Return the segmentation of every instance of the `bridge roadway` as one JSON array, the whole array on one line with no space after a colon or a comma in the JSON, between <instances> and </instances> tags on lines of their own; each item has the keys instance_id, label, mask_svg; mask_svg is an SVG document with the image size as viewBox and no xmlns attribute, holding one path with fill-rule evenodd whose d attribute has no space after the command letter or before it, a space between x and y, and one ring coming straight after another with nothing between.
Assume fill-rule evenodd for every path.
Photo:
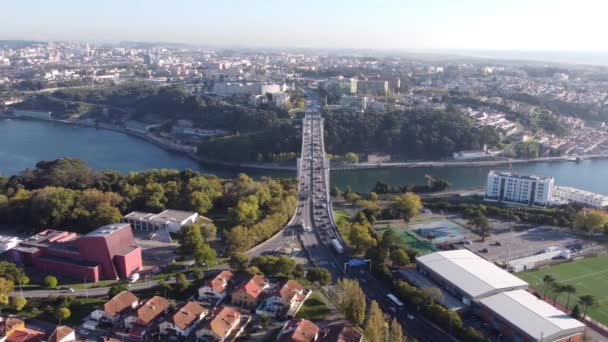
<instances>
[{"instance_id":1,"label":"bridge roadway","mask_svg":"<svg viewBox=\"0 0 608 342\"><path fill-rule=\"evenodd\" d=\"M403 326L406 332L420 341L458 341L447 333L416 313L415 308L404 307L400 309L395 308L393 303L388 298L389 290L364 269L351 270L345 273L343 267L349 256L337 252L332 246L331 240L336 239L344 244L338 232L333 217L333 213L329 189L329 162L325 157L323 126L323 119L320 114L320 108L313 94L308 93L309 98L302 128L302 146L301 157L298 161L299 195L299 201L297 209L293 216L286 226L275 235L263 243L251 249L246 253L250 256L255 256L278 250L299 238L312 266L327 268L331 273L334 281L342 277L357 279L368 300L376 300L384 312L397 318Z\"/></svg>"}]
</instances>

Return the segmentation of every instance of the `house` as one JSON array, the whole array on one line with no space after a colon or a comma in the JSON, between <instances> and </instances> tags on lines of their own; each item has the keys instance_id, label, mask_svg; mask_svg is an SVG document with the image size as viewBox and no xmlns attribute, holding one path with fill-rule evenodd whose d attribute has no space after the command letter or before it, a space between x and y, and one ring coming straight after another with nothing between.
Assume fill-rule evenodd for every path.
<instances>
[{"instance_id":1,"label":"house","mask_svg":"<svg viewBox=\"0 0 608 342\"><path fill-rule=\"evenodd\" d=\"M308 297L310 295L310 291L306 289L299 283L295 280L288 280L276 287L260 306L261 311L273 314L277 314L285 311L287 313L287 317L294 317L297 312L303 303Z\"/></svg>"},{"instance_id":2,"label":"house","mask_svg":"<svg viewBox=\"0 0 608 342\"><path fill-rule=\"evenodd\" d=\"M196 336L200 341L209 341L222 342L235 331L239 325L241 318L241 314L235 309L228 307L220 308L218 308L213 318L204 325L201 329L197 331Z\"/></svg>"},{"instance_id":3,"label":"house","mask_svg":"<svg viewBox=\"0 0 608 342\"><path fill-rule=\"evenodd\" d=\"M323 342L363 342L363 334L358 329L353 326L339 325L335 325L328 328L321 340ZM391 342L397 342L396 340Z\"/></svg>"},{"instance_id":4,"label":"house","mask_svg":"<svg viewBox=\"0 0 608 342\"><path fill-rule=\"evenodd\" d=\"M90 316L94 321L110 322L113 324L117 323L122 313L129 308L134 309L138 306L139 302L139 298L132 293L127 291L122 291L104 304L103 308L93 311Z\"/></svg>"},{"instance_id":5,"label":"house","mask_svg":"<svg viewBox=\"0 0 608 342\"><path fill-rule=\"evenodd\" d=\"M246 307L255 307L262 294L270 285L266 278L260 275L254 275L246 282L242 284L234 290L231 295L232 303L238 305Z\"/></svg>"},{"instance_id":6,"label":"house","mask_svg":"<svg viewBox=\"0 0 608 342\"><path fill-rule=\"evenodd\" d=\"M188 336L196 326L198 322L204 318L209 311L196 302L190 301L185 304L168 319L159 325L159 330L161 335L176 335L182 337Z\"/></svg>"},{"instance_id":7,"label":"house","mask_svg":"<svg viewBox=\"0 0 608 342\"><path fill-rule=\"evenodd\" d=\"M16 331L20 329L25 329L25 322L21 319L13 317L4 318L0 317L0 341L4 341Z\"/></svg>"},{"instance_id":8,"label":"house","mask_svg":"<svg viewBox=\"0 0 608 342\"><path fill-rule=\"evenodd\" d=\"M21 328L16 330L8 337L7 336L6 342L39 342L43 341L43 340L46 335L46 333L39 331L31 329L25 328Z\"/></svg>"},{"instance_id":9,"label":"house","mask_svg":"<svg viewBox=\"0 0 608 342\"><path fill-rule=\"evenodd\" d=\"M227 295L227 288L230 282L234 278L234 274L228 270L224 270L212 279L206 282L203 286L198 289L198 296L199 300L203 300L215 303L215 305L219 304Z\"/></svg>"},{"instance_id":10,"label":"house","mask_svg":"<svg viewBox=\"0 0 608 342\"><path fill-rule=\"evenodd\" d=\"M58 326L49 337L48 342L74 342L76 341L76 337L75 330L70 327L66 326Z\"/></svg>"},{"instance_id":11,"label":"house","mask_svg":"<svg viewBox=\"0 0 608 342\"><path fill-rule=\"evenodd\" d=\"M277 338L277 342L310 342L319 341L320 333L320 328L312 322L308 320L298 318L287 321L283 326Z\"/></svg>"},{"instance_id":12,"label":"house","mask_svg":"<svg viewBox=\"0 0 608 342\"><path fill-rule=\"evenodd\" d=\"M137 308L134 313L125 318L124 323L126 327L131 329L129 334L132 338L141 339L147 332L147 328L160 316L165 313L170 306L170 303L164 298L158 296L154 296L146 301Z\"/></svg>"},{"instance_id":13,"label":"house","mask_svg":"<svg viewBox=\"0 0 608 342\"><path fill-rule=\"evenodd\" d=\"M158 214L143 212L132 212L123 217L122 221L131 225L136 230L152 231L153 232L159 229L166 229L172 233L178 233L183 226L199 222L208 223L212 220L202 216L195 212L191 212L167 209Z\"/></svg>"}]
</instances>

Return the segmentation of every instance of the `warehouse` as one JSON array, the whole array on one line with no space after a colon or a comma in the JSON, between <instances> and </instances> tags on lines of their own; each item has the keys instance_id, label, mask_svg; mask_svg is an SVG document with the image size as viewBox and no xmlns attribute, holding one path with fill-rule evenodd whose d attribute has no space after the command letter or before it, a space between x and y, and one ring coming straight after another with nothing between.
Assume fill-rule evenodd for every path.
<instances>
[{"instance_id":1,"label":"warehouse","mask_svg":"<svg viewBox=\"0 0 608 342\"><path fill-rule=\"evenodd\" d=\"M529 284L468 250L439 251L416 258L417 268L425 275L468 305L482 298L506 291L528 288Z\"/></svg>"},{"instance_id":2,"label":"warehouse","mask_svg":"<svg viewBox=\"0 0 608 342\"><path fill-rule=\"evenodd\" d=\"M525 290L517 290L496 294L482 299L478 302L481 318L502 333L506 340L521 341L541 341L578 342L583 340L585 325Z\"/></svg>"}]
</instances>

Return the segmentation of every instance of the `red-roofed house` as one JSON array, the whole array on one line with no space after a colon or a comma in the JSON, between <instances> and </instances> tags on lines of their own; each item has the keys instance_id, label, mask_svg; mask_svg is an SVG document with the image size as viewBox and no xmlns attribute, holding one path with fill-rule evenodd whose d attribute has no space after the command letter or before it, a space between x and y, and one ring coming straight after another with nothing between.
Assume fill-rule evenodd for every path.
<instances>
[{"instance_id":1,"label":"red-roofed house","mask_svg":"<svg viewBox=\"0 0 608 342\"><path fill-rule=\"evenodd\" d=\"M235 309L228 307L224 307L217 310L212 319L204 324L202 328L197 331L196 336L200 341L207 341L222 342L226 340L226 338L236 331L239 326L241 318L241 314Z\"/></svg>"},{"instance_id":2,"label":"red-roofed house","mask_svg":"<svg viewBox=\"0 0 608 342\"><path fill-rule=\"evenodd\" d=\"M298 319L293 319L286 322L283 327L277 338L277 342L314 342L319 340L320 331L319 327L312 322L308 320L297 318Z\"/></svg>"},{"instance_id":3,"label":"red-roofed house","mask_svg":"<svg viewBox=\"0 0 608 342\"><path fill-rule=\"evenodd\" d=\"M120 314L124 312L128 309L134 309L138 306L139 302L139 298L132 293L127 291L122 291L104 304L102 308L96 310L91 313L91 319L98 321L103 321L110 322L115 325L120 318Z\"/></svg>"},{"instance_id":4,"label":"red-roofed house","mask_svg":"<svg viewBox=\"0 0 608 342\"><path fill-rule=\"evenodd\" d=\"M159 317L169 309L170 303L164 298L158 296L154 296L146 301L137 308L134 313L125 318L124 322L126 327L131 329L129 335L133 338L141 339L147 332L147 328L153 323L155 319Z\"/></svg>"},{"instance_id":5,"label":"red-roofed house","mask_svg":"<svg viewBox=\"0 0 608 342\"><path fill-rule=\"evenodd\" d=\"M6 342L41 342L46 335L46 333L39 331L26 328L22 328L14 331L6 340Z\"/></svg>"},{"instance_id":6,"label":"red-roofed house","mask_svg":"<svg viewBox=\"0 0 608 342\"><path fill-rule=\"evenodd\" d=\"M264 311L265 313L278 314L285 311L288 317L294 317L299 309L310 294L310 291L306 289L299 283L295 280L288 280L283 283L278 285L264 301L263 305L261 305L260 311ZM261 315L264 312L260 312Z\"/></svg>"},{"instance_id":7,"label":"red-roofed house","mask_svg":"<svg viewBox=\"0 0 608 342\"><path fill-rule=\"evenodd\" d=\"M165 321L159 325L159 331L161 335L174 335L182 337L188 336L201 320L207 315L208 311L196 302L190 301L184 305Z\"/></svg>"},{"instance_id":8,"label":"red-roofed house","mask_svg":"<svg viewBox=\"0 0 608 342\"><path fill-rule=\"evenodd\" d=\"M247 307L255 307L265 290L270 286L268 281L263 276L259 275L254 275L246 282L242 284L233 291L231 295L232 303L236 305Z\"/></svg>"},{"instance_id":9,"label":"red-roofed house","mask_svg":"<svg viewBox=\"0 0 608 342\"><path fill-rule=\"evenodd\" d=\"M203 286L198 289L198 296L200 300L203 300L213 302L217 305L220 302L227 296L228 291L227 291L229 284L234 277L234 274L228 270L224 270L212 279L206 282Z\"/></svg>"},{"instance_id":10,"label":"red-roofed house","mask_svg":"<svg viewBox=\"0 0 608 342\"><path fill-rule=\"evenodd\" d=\"M48 342L75 342L76 340L76 336L75 331L71 327L65 326L58 326L49 337Z\"/></svg>"}]
</instances>

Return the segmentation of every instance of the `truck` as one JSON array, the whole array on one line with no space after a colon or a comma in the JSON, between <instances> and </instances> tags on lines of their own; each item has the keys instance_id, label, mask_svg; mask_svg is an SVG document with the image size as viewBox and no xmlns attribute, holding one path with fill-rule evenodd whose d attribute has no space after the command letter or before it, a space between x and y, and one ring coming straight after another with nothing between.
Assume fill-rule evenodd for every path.
<instances>
[{"instance_id":1,"label":"truck","mask_svg":"<svg viewBox=\"0 0 608 342\"><path fill-rule=\"evenodd\" d=\"M336 253L341 254L344 252L344 249L340 242L339 243L338 239L335 238L331 240L331 243L336 252Z\"/></svg>"}]
</instances>

